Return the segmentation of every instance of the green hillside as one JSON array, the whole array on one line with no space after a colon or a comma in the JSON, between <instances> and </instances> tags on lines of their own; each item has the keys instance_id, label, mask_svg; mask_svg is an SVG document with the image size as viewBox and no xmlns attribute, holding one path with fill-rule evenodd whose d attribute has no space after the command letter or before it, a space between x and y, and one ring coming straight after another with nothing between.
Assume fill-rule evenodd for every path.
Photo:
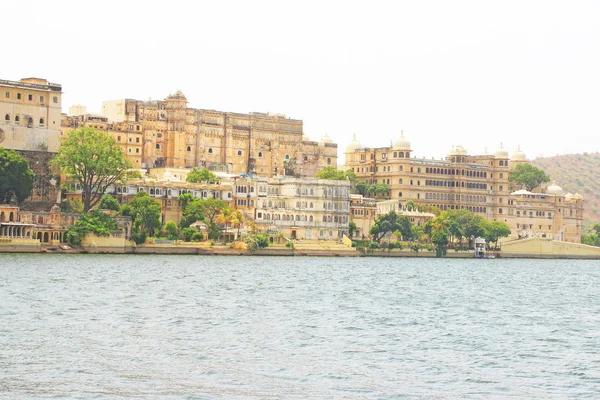
<instances>
[{"instance_id":1,"label":"green hillside","mask_svg":"<svg viewBox=\"0 0 600 400\"><path fill-rule=\"evenodd\" d=\"M584 231L596 223L600 223L600 153L596 152L592 153L559 155L552 157L544 157L528 161L533 165L544 170L565 192L578 193L584 196L584 222L583 220Z\"/></svg>"}]
</instances>

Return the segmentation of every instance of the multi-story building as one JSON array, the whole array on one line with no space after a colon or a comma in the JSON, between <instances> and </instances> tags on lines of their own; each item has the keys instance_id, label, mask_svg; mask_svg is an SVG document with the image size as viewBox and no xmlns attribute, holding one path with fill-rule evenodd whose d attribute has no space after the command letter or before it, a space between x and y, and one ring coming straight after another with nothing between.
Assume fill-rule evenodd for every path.
<instances>
[{"instance_id":1,"label":"multi-story building","mask_svg":"<svg viewBox=\"0 0 600 400\"><path fill-rule=\"evenodd\" d=\"M337 166L337 145L326 135L318 142L312 141L303 133L303 121L288 118L280 114L254 113L245 114L188 108L186 97L179 91L162 101L143 101L128 99L103 102L102 113L109 123L127 123L133 126L140 123L143 139L141 167L173 167L178 168L207 167L212 170L238 174L244 173L262 176L284 175L303 176L314 176L318 170L328 165Z\"/></svg>"},{"instance_id":2,"label":"multi-story building","mask_svg":"<svg viewBox=\"0 0 600 400\"><path fill-rule=\"evenodd\" d=\"M510 169L515 166L527 162L525 154L518 148L511 157L502 146L493 154L471 155L461 146L454 146L444 160L438 160L413 157L410 142L401 134L390 147L374 148L365 148L354 138L346 148L346 166L356 172L358 179L371 183L386 183L389 187L389 196L391 200L406 201L411 200L418 204L424 204L437 207L441 210L467 209L484 217L489 220L507 222L513 231L513 236L517 238L517 225L522 228L526 223L516 218L516 204L533 212L546 212L551 201L561 205L554 210L552 215L568 213L568 218L556 218L553 222L553 237L565 240L579 242L581 233L582 209L582 202L575 199L573 195L568 199L564 196L556 193L552 186L548 187L549 196L544 195L519 197L511 194L508 180ZM536 227L541 233L548 224L527 222L526 226ZM566 234L572 231L574 235Z\"/></svg>"},{"instance_id":3,"label":"multi-story building","mask_svg":"<svg viewBox=\"0 0 600 400\"><path fill-rule=\"evenodd\" d=\"M511 228L511 236L520 238L539 237L577 243L581 242L583 212L583 195L566 193L554 182L544 189L544 193L533 193L525 190L521 190L511 193L508 204L506 221Z\"/></svg>"},{"instance_id":4,"label":"multi-story building","mask_svg":"<svg viewBox=\"0 0 600 400\"><path fill-rule=\"evenodd\" d=\"M510 169L510 159L507 151L501 147L492 155L468 155L465 149L460 146L453 147L445 160L438 160L413 157L410 142L402 135L393 142L392 147L372 148L363 148L355 138L346 148L346 166L354 170L360 180L364 180L368 183L385 183L390 187L389 198L405 201L412 200L418 204L427 204L438 207L442 210L466 208L491 220L500 219L505 215L509 192L508 174ZM525 162L525 155L519 150L513 156L513 163Z\"/></svg>"},{"instance_id":5,"label":"multi-story building","mask_svg":"<svg viewBox=\"0 0 600 400\"><path fill-rule=\"evenodd\" d=\"M121 122L109 123L107 117L100 115L91 114L73 115L63 115L61 119L61 130L63 135L79 127L90 127L104 132L115 140L120 146L122 151L132 163L133 168L141 168L142 162L143 139L142 126L140 123L132 122Z\"/></svg>"},{"instance_id":6,"label":"multi-story building","mask_svg":"<svg viewBox=\"0 0 600 400\"><path fill-rule=\"evenodd\" d=\"M50 83L44 79L34 78L25 78L18 81L0 80L0 146L10 149L25 151L44 151L57 152L60 142L61 106L62 89L60 84Z\"/></svg>"},{"instance_id":7,"label":"multi-story building","mask_svg":"<svg viewBox=\"0 0 600 400\"><path fill-rule=\"evenodd\" d=\"M282 232L285 236L296 239L325 239L334 240L341 239L343 234L347 234L350 214L350 181L340 181L298 178L276 177L278 178L256 178L256 206L254 219L258 227L263 230Z\"/></svg>"}]
</instances>

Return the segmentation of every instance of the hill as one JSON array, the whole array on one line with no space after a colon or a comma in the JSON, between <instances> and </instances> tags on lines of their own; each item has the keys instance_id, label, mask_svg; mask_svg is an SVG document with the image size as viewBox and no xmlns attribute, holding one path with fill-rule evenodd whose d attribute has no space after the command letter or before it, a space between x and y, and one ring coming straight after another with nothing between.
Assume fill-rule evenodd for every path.
<instances>
[{"instance_id":1,"label":"hill","mask_svg":"<svg viewBox=\"0 0 600 400\"><path fill-rule=\"evenodd\" d=\"M600 223L600 152L591 153L560 155L549 157L538 158L534 160L529 160L530 164L542 169L567 193L578 193L584 196L584 215L583 220L584 232L588 230L594 223Z\"/></svg>"}]
</instances>

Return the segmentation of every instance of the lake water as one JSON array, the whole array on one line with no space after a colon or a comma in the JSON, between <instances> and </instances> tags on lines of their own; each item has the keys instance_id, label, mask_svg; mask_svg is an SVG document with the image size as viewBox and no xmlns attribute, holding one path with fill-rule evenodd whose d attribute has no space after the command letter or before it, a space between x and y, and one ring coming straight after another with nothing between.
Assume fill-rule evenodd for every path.
<instances>
[{"instance_id":1,"label":"lake water","mask_svg":"<svg viewBox=\"0 0 600 400\"><path fill-rule=\"evenodd\" d=\"M50 255L0 255L0 399L413 399L600 398L600 262L560 260L486 260L270 257Z\"/></svg>"}]
</instances>

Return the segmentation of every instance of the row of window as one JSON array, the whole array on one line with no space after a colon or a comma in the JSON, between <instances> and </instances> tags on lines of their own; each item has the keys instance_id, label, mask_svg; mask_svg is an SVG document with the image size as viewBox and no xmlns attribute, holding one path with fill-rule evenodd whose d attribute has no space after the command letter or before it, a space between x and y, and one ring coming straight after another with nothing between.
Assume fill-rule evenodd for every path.
<instances>
[{"instance_id":1,"label":"row of window","mask_svg":"<svg viewBox=\"0 0 600 400\"><path fill-rule=\"evenodd\" d=\"M341 204L329 202L323 202L323 209L328 210L348 210L348 203L343 203ZM286 201L281 201L263 200L262 205L263 208L286 208ZM296 209L308 208L311 209L315 208L315 204L312 202L300 201L296 201Z\"/></svg>"},{"instance_id":2,"label":"row of window","mask_svg":"<svg viewBox=\"0 0 600 400\"><path fill-rule=\"evenodd\" d=\"M395 158L410 158L410 152L398 152L396 151L392 153L392 157ZM385 160L389 158L387 153L382 153L381 155L381 159ZM360 160L364 161L366 160L366 156L365 154L361 154ZM370 155L370 159L373 160L376 158L375 153L371 153Z\"/></svg>"},{"instance_id":3,"label":"row of window","mask_svg":"<svg viewBox=\"0 0 600 400\"><path fill-rule=\"evenodd\" d=\"M22 97L22 93L16 93L16 99L21 101ZM32 94L28 94L27 97L29 101L33 101L34 95ZM39 96L39 101L40 103L44 103L45 99L45 97L43 96ZM6 93L5 91L5 98L11 98L11 93L7 91ZM53 103L58 103L58 98L57 96L53 96Z\"/></svg>"},{"instance_id":4,"label":"row of window","mask_svg":"<svg viewBox=\"0 0 600 400\"><path fill-rule=\"evenodd\" d=\"M29 117L24 120L25 123L26 121L27 126L32 127L34 123L33 117ZM11 122L11 115L6 113L5 118L5 122ZM45 126L45 122L44 118L40 118L39 121L39 126ZM16 123L20 123L21 119L19 115L16 115L14 121Z\"/></svg>"},{"instance_id":5,"label":"row of window","mask_svg":"<svg viewBox=\"0 0 600 400\"><path fill-rule=\"evenodd\" d=\"M279 214L274 214L258 212L256 217L259 219L270 220L295 221L310 222L314 222L314 215L305 215ZM322 222L328 222L341 223L343 224L348 223L348 216L340 216L322 215Z\"/></svg>"},{"instance_id":6,"label":"row of window","mask_svg":"<svg viewBox=\"0 0 600 400\"><path fill-rule=\"evenodd\" d=\"M488 184L479 183L465 182L458 182L452 181L430 180L426 180L425 183L426 186L447 187L457 187L473 189L488 190ZM420 185L420 181L417 181L417 184ZM411 184L412 186L412 179Z\"/></svg>"}]
</instances>

